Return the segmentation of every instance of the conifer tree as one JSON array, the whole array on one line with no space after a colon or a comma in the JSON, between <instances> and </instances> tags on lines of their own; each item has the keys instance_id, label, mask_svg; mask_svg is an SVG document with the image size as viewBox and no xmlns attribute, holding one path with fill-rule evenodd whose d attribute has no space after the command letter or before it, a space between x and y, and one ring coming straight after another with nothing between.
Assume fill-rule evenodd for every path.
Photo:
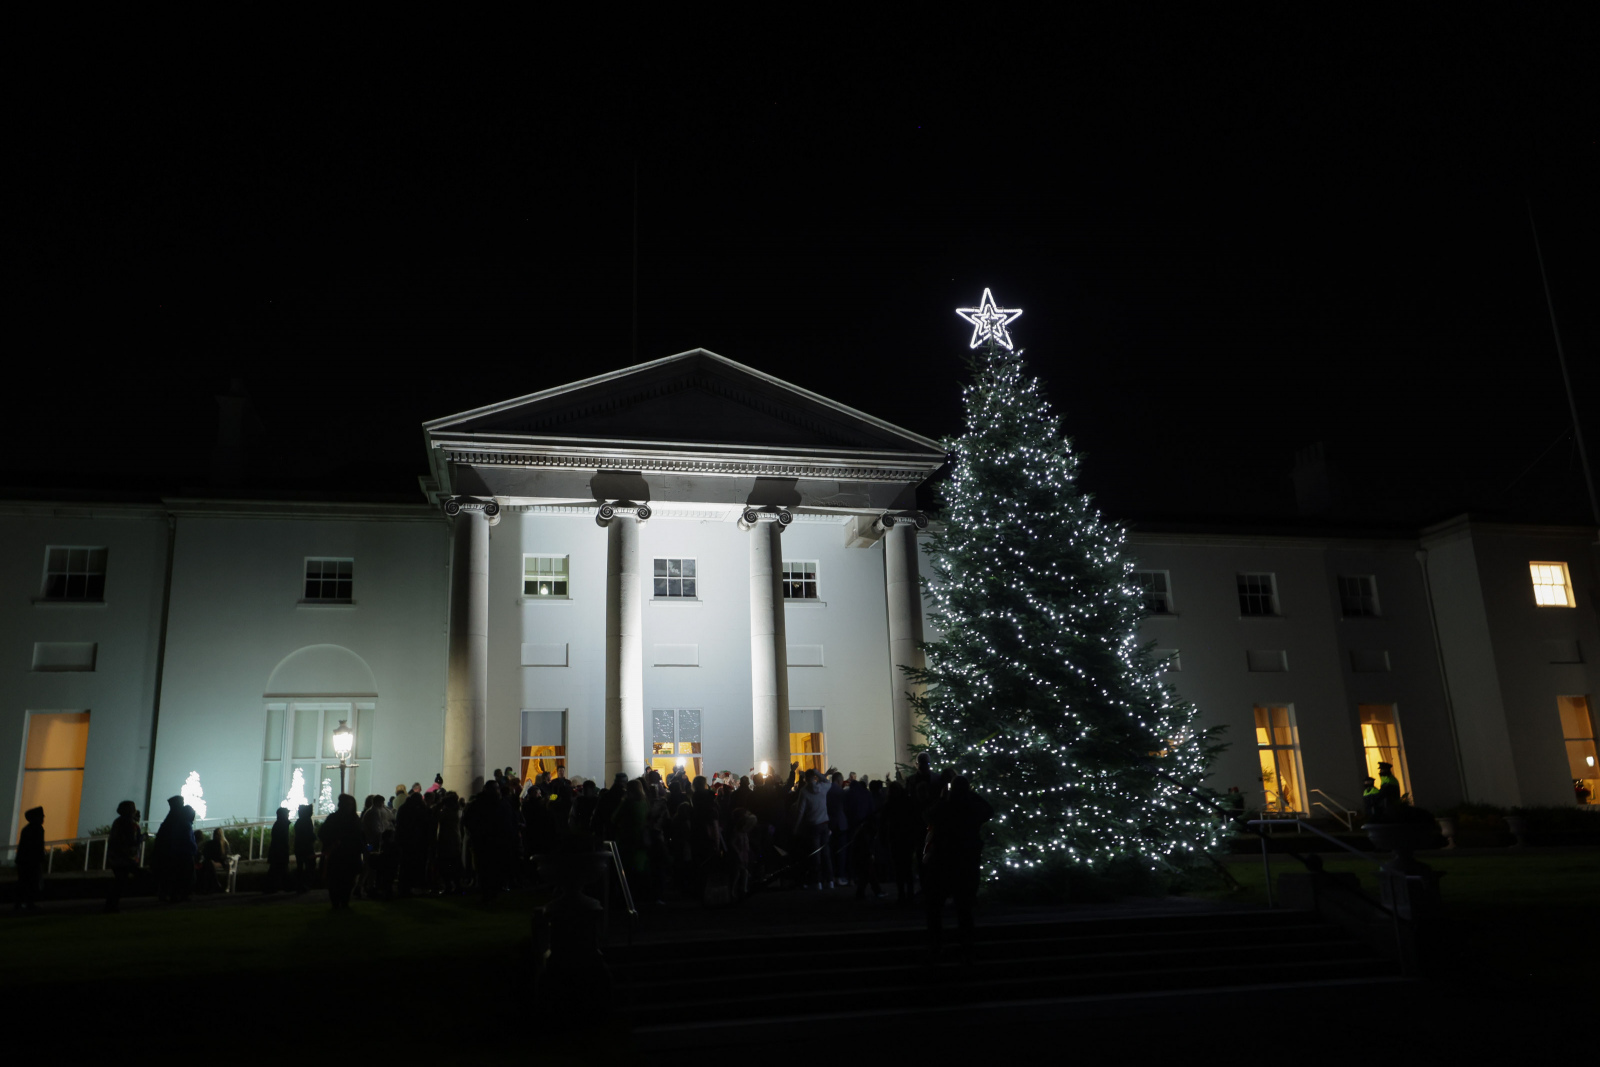
<instances>
[{"instance_id":1,"label":"conifer tree","mask_svg":"<svg viewBox=\"0 0 1600 1067\"><path fill-rule=\"evenodd\" d=\"M1102 517L1078 485L1078 461L1036 378L1027 374L1020 354L991 341L970 360L974 381L963 389L966 432L946 443L954 458L942 514L926 539L934 576L927 589L938 639L925 643L926 667L905 672L925 689L912 699L933 765L965 775L995 808L984 869L989 880L1103 864L1124 856L1155 866L1182 861L1218 844L1221 828L1201 781L1219 745L1197 726L1197 708L1177 695L1136 633L1145 601L1133 583L1123 527Z\"/></svg>"}]
</instances>

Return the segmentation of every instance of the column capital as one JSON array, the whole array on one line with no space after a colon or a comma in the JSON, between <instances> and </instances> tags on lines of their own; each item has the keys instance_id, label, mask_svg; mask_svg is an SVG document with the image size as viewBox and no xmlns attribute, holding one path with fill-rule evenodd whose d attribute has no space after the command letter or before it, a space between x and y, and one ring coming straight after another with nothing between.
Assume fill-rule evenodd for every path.
<instances>
[{"instance_id":1,"label":"column capital","mask_svg":"<svg viewBox=\"0 0 1600 1067\"><path fill-rule=\"evenodd\" d=\"M601 503L596 512L596 521L602 525L608 525L618 514L632 514L638 522L643 523L649 520L653 513L648 504L634 504L628 501L620 501Z\"/></svg>"},{"instance_id":2,"label":"column capital","mask_svg":"<svg viewBox=\"0 0 1600 1067\"><path fill-rule=\"evenodd\" d=\"M492 526L498 523L501 509L498 501L491 498L486 499L468 496L451 496L444 501L443 510L447 516L454 518L465 512L481 511Z\"/></svg>"},{"instance_id":3,"label":"column capital","mask_svg":"<svg viewBox=\"0 0 1600 1067\"><path fill-rule=\"evenodd\" d=\"M776 523L780 531L787 528L793 521L793 515L785 508L773 506L758 508L748 505L741 514L738 524L741 529L749 530L761 523Z\"/></svg>"},{"instance_id":4,"label":"column capital","mask_svg":"<svg viewBox=\"0 0 1600 1067\"><path fill-rule=\"evenodd\" d=\"M912 525L918 530L923 530L927 528L929 521L926 515L919 511L905 511L896 513L892 512L883 513L876 521L876 526L886 530L896 525Z\"/></svg>"}]
</instances>

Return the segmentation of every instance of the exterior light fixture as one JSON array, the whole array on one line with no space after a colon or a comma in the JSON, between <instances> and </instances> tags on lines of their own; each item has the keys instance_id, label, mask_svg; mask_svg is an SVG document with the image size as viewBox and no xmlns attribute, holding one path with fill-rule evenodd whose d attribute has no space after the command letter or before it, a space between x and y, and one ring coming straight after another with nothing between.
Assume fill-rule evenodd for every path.
<instances>
[{"instance_id":1,"label":"exterior light fixture","mask_svg":"<svg viewBox=\"0 0 1600 1067\"><path fill-rule=\"evenodd\" d=\"M347 720L341 720L339 726L333 731L332 738L335 751L339 758L340 776L340 794L346 793L346 773L347 763L353 747L354 733L348 726Z\"/></svg>"}]
</instances>

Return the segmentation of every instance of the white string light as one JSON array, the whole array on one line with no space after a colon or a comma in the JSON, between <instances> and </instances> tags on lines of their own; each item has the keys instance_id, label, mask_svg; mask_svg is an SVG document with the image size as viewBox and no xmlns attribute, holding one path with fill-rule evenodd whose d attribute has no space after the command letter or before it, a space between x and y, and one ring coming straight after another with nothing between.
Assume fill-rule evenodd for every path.
<instances>
[{"instance_id":1,"label":"white string light","mask_svg":"<svg viewBox=\"0 0 1600 1067\"><path fill-rule=\"evenodd\" d=\"M993 343L1008 351L1013 350L1013 343L1006 327L1022 315L1022 309L1003 309L997 307L990 289L986 287L978 307L956 309L956 314L975 326L969 347L975 349L986 343Z\"/></svg>"}]
</instances>

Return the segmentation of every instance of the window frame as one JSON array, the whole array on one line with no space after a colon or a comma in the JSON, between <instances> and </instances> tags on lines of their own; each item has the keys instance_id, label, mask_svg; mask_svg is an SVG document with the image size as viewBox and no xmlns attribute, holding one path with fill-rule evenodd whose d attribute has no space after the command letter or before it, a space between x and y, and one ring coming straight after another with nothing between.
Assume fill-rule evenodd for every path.
<instances>
[{"instance_id":1,"label":"window frame","mask_svg":"<svg viewBox=\"0 0 1600 1067\"><path fill-rule=\"evenodd\" d=\"M354 596L354 557L344 557L305 556L302 562L301 597L298 603L310 605L352 605L356 603ZM315 580L321 586L332 582L336 588L347 580L349 584L349 595L342 597L312 597L305 595L308 591L308 583ZM321 571L314 580L310 574L310 564L315 563L323 564L330 563L348 563L350 568L347 579L336 571L333 578L327 578Z\"/></svg>"},{"instance_id":2,"label":"window frame","mask_svg":"<svg viewBox=\"0 0 1600 1067\"><path fill-rule=\"evenodd\" d=\"M1382 603L1377 590L1376 576L1372 574L1338 574L1337 581L1340 602L1341 618L1351 619L1362 618L1378 618L1383 617ZM1346 582L1368 583L1371 592L1348 593L1345 587ZM1350 610L1353 597L1358 610ZM1366 600L1370 600L1370 610L1364 610Z\"/></svg>"},{"instance_id":3,"label":"window frame","mask_svg":"<svg viewBox=\"0 0 1600 1067\"><path fill-rule=\"evenodd\" d=\"M1267 805L1267 785L1262 779L1262 811L1284 814L1305 814L1309 810L1305 803L1305 776L1297 721L1292 703L1255 703L1252 708L1252 728L1257 731L1261 728L1256 722L1256 712L1263 709L1267 711L1270 742L1262 743L1258 739L1255 746L1259 764L1261 753L1269 751L1273 753L1274 774L1278 779L1278 807ZM1301 805L1292 809L1284 806L1281 781L1286 759L1295 779L1292 787L1298 795L1293 798ZM1277 727L1272 724L1272 712L1277 709L1284 710L1284 727L1290 736L1287 744L1279 744L1273 734ZM1287 753L1287 757L1281 757L1280 753Z\"/></svg>"},{"instance_id":4,"label":"window frame","mask_svg":"<svg viewBox=\"0 0 1600 1067\"><path fill-rule=\"evenodd\" d=\"M297 767L304 771L307 799L318 817L326 815L318 806L322 780L338 781L338 757L331 747L331 733L342 719L355 734L350 756L346 762L346 791L360 799L370 788L376 705L375 700L308 697L267 703L263 707L266 717L262 758L263 777L277 775L279 797L285 799ZM297 755L295 749L298 720L307 714L316 716L317 753L310 756ZM269 758L273 749L270 730L274 711L281 716L281 740L278 759ZM264 780L261 794L269 793Z\"/></svg>"},{"instance_id":5,"label":"window frame","mask_svg":"<svg viewBox=\"0 0 1600 1067\"><path fill-rule=\"evenodd\" d=\"M703 576L698 575L698 558L694 556L677 556L673 557L652 557L651 588L651 600L671 602L691 602L700 600L699 591ZM681 590L683 581L693 582L693 591L686 593L671 593L670 588L673 580L679 581ZM675 562L679 564L679 575L671 575L671 565ZM657 581L665 583L668 592L658 593ZM683 566L686 562L695 573L687 575L683 573ZM657 574L657 564L662 566L664 572Z\"/></svg>"},{"instance_id":6,"label":"window frame","mask_svg":"<svg viewBox=\"0 0 1600 1067\"><path fill-rule=\"evenodd\" d=\"M1145 606L1143 617L1164 617L1177 614L1174 603L1171 574L1169 569L1155 568L1136 568L1129 573L1129 580L1138 591ZM1138 580L1140 575L1159 576L1165 587L1162 591L1153 591ZM1149 600L1153 595L1161 597L1165 605L1165 611L1150 611Z\"/></svg>"},{"instance_id":7,"label":"window frame","mask_svg":"<svg viewBox=\"0 0 1600 1067\"><path fill-rule=\"evenodd\" d=\"M1375 750L1380 752L1387 747L1381 743L1369 745L1367 730L1368 726L1387 726L1392 729L1394 741L1394 758L1391 762L1401 786L1402 798L1413 798L1413 787L1406 755L1406 749L1398 704L1394 702L1371 703L1366 702L1357 704L1357 716L1365 768L1376 780L1377 774L1376 760L1370 754ZM1387 709L1391 721L1387 724L1362 722L1365 709Z\"/></svg>"},{"instance_id":8,"label":"window frame","mask_svg":"<svg viewBox=\"0 0 1600 1067\"><path fill-rule=\"evenodd\" d=\"M1583 781L1590 790L1588 800L1582 804L1586 807L1600 804L1600 741L1597 736L1593 703L1587 694L1563 694L1557 696L1558 713L1561 717L1561 731L1563 738L1563 753L1568 763L1568 772L1574 782ZM1570 710L1587 718L1587 736L1570 734L1566 718L1564 702L1575 702ZM1588 766L1588 775L1572 775L1577 758L1595 760ZM1587 753L1582 752L1587 745Z\"/></svg>"},{"instance_id":9,"label":"window frame","mask_svg":"<svg viewBox=\"0 0 1600 1067\"><path fill-rule=\"evenodd\" d=\"M682 759L689 779L704 775L706 756L704 746L705 723L703 707L674 707L651 707L650 732L647 742L646 768L657 770L665 780L673 773L678 761ZM665 713L672 714L673 738L670 742L658 741L656 734L656 716ZM701 738L697 741L684 741L683 716L686 711L699 716L695 731ZM673 748L670 752L657 751L657 744L668 744ZM667 761L666 769L657 766L657 760Z\"/></svg>"},{"instance_id":10,"label":"window frame","mask_svg":"<svg viewBox=\"0 0 1600 1067\"><path fill-rule=\"evenodd\" d=\"M572 592L571 553L524 552L522 556L521 595L524 600L539 602L564 602L573 600ZM528 592L529 573L528 568L530 560L561 560L563 567L561 580L566 584L566 592L545 594ZM557 582L553 570L550 579L553 585ZM542 579L535 577L535 582Z\"/></svg>"},{"instance_id":11,"label":"window frame","mask_svg":"<svg viewBox=\"0 0 1600 1067\"><path fill-rule=\"evenodd\" d=\"M1241 618L1271 618L1282 617L1281 604L1275 572L1236 572L1236 597ZM1269 587L1268 595L1271 610L1266 612L1251 612L1246 610L1245 600L1246 596L1257 597L1263 595L1258 592L1247 592L1243 587L1247 579L1259 579L1267 578Z\"/></svg>"},{"instance_id":12,"label":"window frame","mask_svg":"<svg viewBox=\"0 0 1600 1067\"><path fill-rule=\"evenodd\" d=\"M781 563L781 574L780 583L783 600L801 603L814 603L820 601L820 561L811 559L783 559ZM794 597L790 595L790 583L798 583L803 589L808 584L811 588L811 595ZM810 568L809 577L803 569L798 578L790 578L790 568L794 565Z\"/></svg>"},{"instance_id":13,"label":"window frame","mask_svg":"<svg viewBox=\"0 0 1600 1067\"><path fill-rule=\"evenodd\" d=\"M828 770L826 720L825 710L821 705L813 708L793 708L790 713L791 717L790 732L788 737L789 761L800 763L798 774L803 774L807 769L815 768L819 774ZM815 731L798 731L794 729L793 716L796 711L805 712L814 712L819 729ZM795 737L801 735L818 738L817 752L795 750ZM780 778L788 774L788 766L774 770Z\"/></svg>"},{"instance_id":14,"label":"window frame","mask_svg":"<svg viewBox=\"0 0 1600 1067\"><path fill-rule=\"evenodd\" d=\"M41 602L68 604L96 604L105 602L104 592L109 551L107 545L46 545L43 566L37 599ZM75 575L83 578L86 589L83 596L51 595L51 577L57 574L62 576L64 586L69 584ZM74 571L71 567L71 555L74 551L88 553L84 571ZM52 553L66 553L65 569L58 571L51 568ZM88 588L90 581L97 577L99 581L98 595L89 595ZM97 554L100 567L98 572L88 568L96 559Z\"/></svg>"},{"instance_id":15,"label":"window frame","mask_svg":"<svg viewBox=\"0 0 1600 1067\"><path fill-rule=\"evenodd\" d=\"M1528 564L1535 607L1560 607L1573 608L1577 607L1568 564L1564 561L1545 561L1531 560ZM1541 600L1541 589L1557 589L1556 584L1551 582L1541 582L1537 568L1560 568L1560 588L1564 599L1560 602Z\"/></svg>"}]
</instances>

